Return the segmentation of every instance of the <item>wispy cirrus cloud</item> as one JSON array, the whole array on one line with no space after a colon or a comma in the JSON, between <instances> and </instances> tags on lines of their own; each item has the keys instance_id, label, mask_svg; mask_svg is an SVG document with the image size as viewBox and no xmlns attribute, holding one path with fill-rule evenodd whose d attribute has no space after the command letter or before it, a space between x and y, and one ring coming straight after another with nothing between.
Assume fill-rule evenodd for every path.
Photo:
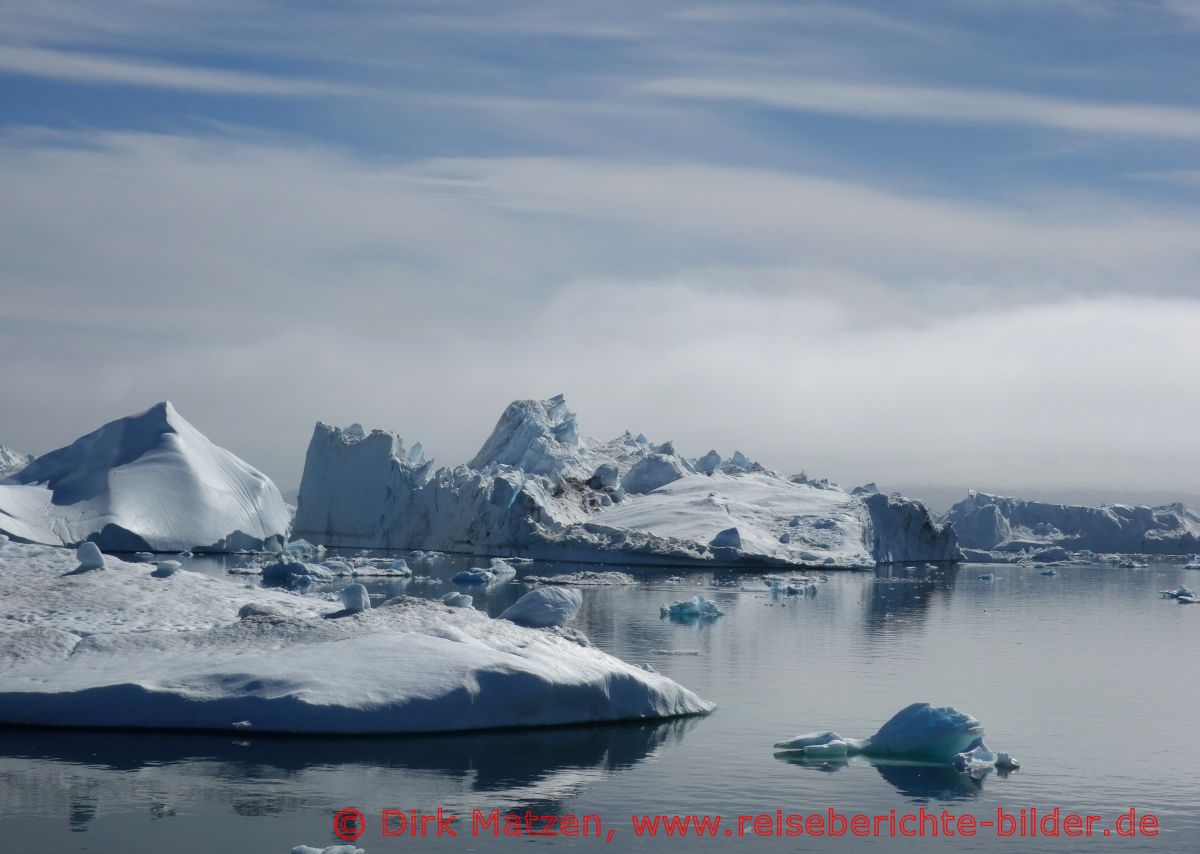
<instances>
[{"instance_id":1,"label":"wispy cirrus cloud","mask_svg":"<svg viewBox=\"0 0 1200 854\"><path fill-rule=\"evenodd\" d=\"M349 94L360 90L334 83L240 71L173 64L120 55L106 55L31 47L0 46L0 72L96 84L114 84L151 88L195 91L226 95L305 96Z\"/></svg>"},{"instance_id":2,"label":"wispy cirrus cloud","mask_svg":"<svg viewBox=\"0 0 1200 854\"><path fill-rule=\"evenodd\" d=\"M973 89L880 83L864 83L806 77L755 79L680 77L651 80L638 85L640 91L669 97L705 101L730 101L794 111L874 119L925 120L944 122L1026 126L1084 132L1191 140L1200 139L1200 108L1149 103L1113 103L1034 94L998 89Z\"/></svg>"}]
</instances>

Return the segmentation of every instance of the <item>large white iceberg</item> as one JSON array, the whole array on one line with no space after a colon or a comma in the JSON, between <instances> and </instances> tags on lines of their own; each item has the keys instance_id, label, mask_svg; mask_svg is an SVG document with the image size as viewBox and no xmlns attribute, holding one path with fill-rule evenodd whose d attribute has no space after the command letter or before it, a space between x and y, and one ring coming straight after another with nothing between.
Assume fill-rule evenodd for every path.
<instances>
[{"instance_id":1,"label":"large white iceberg","mask_svg":"<svg viewBox=\"0 0 1200 854\"><path fill-rule=\"evenodd\" d=\"M964 500L954 505L946 516L965 548L1003 552L1040 551L1052 546L1072 551L1088 550L1096 553L1187 554L1200 550L1200 515L1179 503L1159 507L1115 505L1091 506L1053 504L970 491Z\"/></svg>"},{"instance_id":2,"label":"large white iceberg","mask_svg":"<svg viewBox=\"0 0 1200 854\"><path fill-rule=\"evenodd\" d=\"M19 540L52 545L74 545L90 540L111 551L228 551L280 547L286 539L290 516L279 492L270 479L228 451L216 446L182 417L168 401L137 415L115 420L65 447L41 456L0 483L0 530Z\"/></svg>"},{"instance_id":3,"label":"large white iceberg","mask_svg":"<svg viewBox=\"0 0 1200 854\"><path fill-rule=\"evenodd\" d=\"M878 562L959 560L961 556L952 529L934 522L922 504L895 496L852 495L827 482L792 479L766 469L739 452L724 460L713 451L695 461L682 457L671 442L655 445L628 432L606 443L583 435L561 395L544 401L517 401L510 405L481 449L468 465L437 469L392 433L316 425L306 459L292 536L342 547L445 550L599 562L666 564L695 562L792 566L871 567Z\"/></svg>"},{"instance_id":4,"label":"large white iceberg","mask_svg":"<svg viewBox=\"0 0 1200 854\"><path fill-rule=\"evenodd\" d=\"M152 577L153 566L108 559L107 568L74 575L75 555L66 549L13 543L0 552L0 601L22 620L0 621L0 724L19 725L240 730L300 733L407 733L670 717L708 712L712 706L668 678L621 661L591 646L581 634L567 629L528 629L469 608L451 608L436 602L404 596L352 615L329 602L268 589L248 588L183 569L167 579Z\"/></svg>"}]
</instances>

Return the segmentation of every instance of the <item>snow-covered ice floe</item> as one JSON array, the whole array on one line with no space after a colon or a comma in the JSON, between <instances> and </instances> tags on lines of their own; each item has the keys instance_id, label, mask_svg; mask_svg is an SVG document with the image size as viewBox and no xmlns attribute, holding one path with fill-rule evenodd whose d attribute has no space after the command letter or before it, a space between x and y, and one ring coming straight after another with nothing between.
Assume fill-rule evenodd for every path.
<instances>
[{"instance_id":1,"label":"snow-covered ice floe","mask_svg":"<svg viewBox=\"0 0 1200 854\"><path fill-rule=\"evenodd\" d=\"M76 556L66 549L11 543L0 553L0 598L7 614L0 622L0 725L207 729L302 733L409 733L673 717L709 712L713 706L668 678L630 665L591 646L583 635L569 629L528 629L469 608L452 608L428 600L400 597L353 615L333 610L328 602L272 589L252 588L181 569L166 582L151 576L152 566L107 558L105 569L75 574Z\"/></svg>"},{"instance_id":2,"label":"snow-covered ice floe","mask_svg":"<svg viewBox=\"0 0 1200 854\"><path fill-rule=\"evenodd\" d=\"M562 396L512 402L477 455L467 465L435 469L418 444L409 449L395 433L317 424L307 453L292 535L333 546L390 549L425 549L611 563L674 564L697 562L725 565L872 567L878 562L960 560L954 531L935 522L920 502L860 490L851 495L832 483L772 472L738 452L725 459L714 451L694 460L681 455L670 442L656 444L628 432L607 443L582 435Z\"/></svg>"},{"instance_id":3,"label":"snow-covered ice floe","mask_svg":"<svg viewBox=\"0 0 1200 854\"><path fill-rule=\"evenodd\" d=\"M801 754L807 758L841 758L860 754L871 758L947 764L964 771L977 771L985 765L1014 768L1019 765L1009 754L992 754L983 743L983 727L976 719L951 707L935 707L928 703L915 703L903 709L886 722L874 735L863 739L845 738L833 731L821 731L804 734L774 744L778 751Z\"/></svg>"},{"instance_id":4,"label":"snow-covered ice floe","mask_svg":"<svg viewBox=\"0 0 1200 854\"><path fill-rule=\"evenodd\" d=\"M66 447L41 456L0 481L0 530L17 540L54 545L75 545L91 539L107 550L173 552L184 550L222 552L244 549L277 549L283 545L291 518L277 488L266 476L228 451L216 446L180 415L168 401L142 413L110 422Z\"/></svg>"}]
</instances>

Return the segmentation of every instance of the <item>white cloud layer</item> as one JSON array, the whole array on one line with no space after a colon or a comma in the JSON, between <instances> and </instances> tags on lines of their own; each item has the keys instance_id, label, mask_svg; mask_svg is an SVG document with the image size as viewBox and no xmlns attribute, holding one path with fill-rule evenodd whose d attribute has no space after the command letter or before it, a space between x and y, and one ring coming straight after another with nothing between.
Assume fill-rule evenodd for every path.
<instances>
[{"instance_id":1,"label":"white cloud layer","mask_svg":"<svg viewBox=\"0 0 1200 854\"><path fill-rule=\"evenodd\" d=\"M642 91L679 98L737 101L783 109L854 117L1031 126L1085 132L1191 140L1200 139L1200 109L1148 103L1115 103L1047 96L995 89L975 89L853 82L813 78L745 80L741 79L687 77L652 80L641 85Z\"/></svg>"},{"instance_id":2,"label":"white cloud layer","mask_svg":"<svg viewBox=\"0 0 1200 854\"><path fill-rule=\"evenodd\" d=\"M0 398L23 402L0 409L0 444L43 452L105 421L170 396L199 427L291 487L298 481L304 448L315 419L395 428L449 463L469 457L510 398L567 393L587 431L605 436L629 427L694 453L739 448L773 466L856 481L962 483L1190 488L1200 474L1192 446L1200 387L1183 379L1200 358L1197 220L1188 212L1066 189L974 203L867 183L730 167L549 157L386 162L266 140L123 134L11 134L0 147L1 209Z\"/></svg>"}]
</instances>

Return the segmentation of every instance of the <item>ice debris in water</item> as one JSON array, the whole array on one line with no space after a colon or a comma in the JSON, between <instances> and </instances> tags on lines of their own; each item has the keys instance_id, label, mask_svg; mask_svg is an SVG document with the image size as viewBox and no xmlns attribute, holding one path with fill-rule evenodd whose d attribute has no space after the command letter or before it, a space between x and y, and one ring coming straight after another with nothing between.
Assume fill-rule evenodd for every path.
<instances>
[{"instance_id":1,"label":"ice debris in water","mask_svg":"<svg viewBox=\"0 0 1200 854\"><path fill-rule=\"evenodd\" d=\"M817 579L815 577L803 576L790 577L786 578L778 575L768 575L763 578L764 585L774 594L782 593L789 596L816 595L818 591Z\"/></svg>"},{"instance_id":2,"label":"ice debris in water","mask_svg":"<svg viewBox=\"0 0 1200 854\"><path fill-rule=\"evenodd\" d=\"M364 585L355 583L347 586L340 591L340 600L345 610L352 613L356 613L372 609L368 593Z\"/></svg>"},{"instance_id":3,"label":"ice debris in water","mask_svg":"<svg viewBox=\"0 0 1200 854\"><path fill-rule=\"evenodd\" d=\"M552 586L534 589L522 596L512 605L499 615L499 619L506 619L519 625L531 628L562 627L574 618L582 604L582 594L577 590L569 588Z\"/></svg>"},{"instance_id":4,"label":"ice debris in water","mask_svg":"<svg viewBox=\"0 0 1200 854\"><path fill-rule=\"evenodd\" d=\"M390 567L390 573L397 575L407 577L412 575L412 570L404 559L402 558L394 560Z\"/></svg>"},{"instance_id":5,"label":"ice debris in water","mask_svg":"<svg viewBox=\"0 0 1200 854\"><path fill-rule=\"evenodd\" d=\"M365 854L365 850L348 844L346 845L336 845L323 848L319 848L305 845L296 846L292 848L291 854Z\"/></svg>"},{"instance_id":6,"label":"ice debris in water","mask_svg":"<svg viewBox=\"0 0 1200 854\"><path fill-rule=\"evenodd\" d=\"M473 602L473 596L453 591L446 594L442 597L442 602L448 606L453 607L470 607Z\"/></svg>"},{"instance_id":7,"label":"ice debris in water","mask_svg":"<svg viewBox=\"0 0 1200 854\"><path fill-rule=\"evenodd\" d=\"M484 585L501 582L512 578L516 575L516 571L505 559L493 558L489 567L485 568L475 568L459 572L452 579L453 583L475 585Z\"/></svg>"},{"instance_id":8,"label":"ice debris in water","mask_svg":"<svg viewBox=\"0 0 1200 854\"><path fill-rule=\"evenodd\" d=\"M302 562L286 554L282 554L274 561L263 566L261 572L264 581L284 582L293 585L302 585L320 581L330 581L334 576L334 572L324 567Z\"/></svg>"},{"instance_id":9,"label":"ice debris in water","mask_svg":"<svg viewBox=\"0 0 1200 854\"><path fill-rule=\"evenodd\" d=\"M575 585L598 586L615 586L636 584L637 580L629 574L617 571L601 571L586 570L578 572L558 574L551 576L541 576L529 575L522 578L523 583L531 585Z\"/></svg>"},{"instance_id":10,"label":"ice debris in water","mask_svg":"<svg viewBox=\"0 0 1200 854\"><path fill-rule=\"evenodd\" d=\"M295 540L289 541L284 549L288 552L299 556L314 555L319 551L323 551L323 547L315 546L303 538Z\"/></svg>"},{"instance_id":11,"label":"ice debris in water","mask_svg":"<svg viewBox=\"0 0 1200 854\"><path fill-rule=\"evenodd\" d=\"M81 544L76 551L76 556L79 563L79 569L85 570L100 569L105 567L105 559L96 543L90 541Z\"/></svg>"},{"instance_id":12,"label":"ice debris in water","mask_svg":"<svg viewBox=\"0 0 1200 854\"><path fill-rule=\"evenodd\" d=\"M166 578L171 577L183 567L179 561L171 560L165 560L159 562L151 575L158 578Z\"/></svg>"},{"instance_id":13,"label":"ice debris in water","mask_svg":"<svg viewBox=\"0 0 1200 854\"><path fill-rule=\"evenodd\" d=\"M956 755L952 761L952 765L956 770L975 776L979 776L992 769L1009 770L1019 768L1021 764L1008 753L1002 752L994 753L988 749L981 737L974 742L971 748Z\"/></svg>"},{"instance_id":14,"label":"ice debris in water","mask_svg":"<svg viewBox=\"0 0 1200 854\"><path fill-rule=\"evenodd\" d=\"M1186 586L1180 586L1174 590L1166 591L1161 591L1161 595L1165 598L1172 598L1177 599L1182 597L1195 598L1196 596L1195 592Z\"/></svg>"},{"instance_id":15,"label":"ice debris in water","mask_svg":"<svg viewBox=\"0 0 1200 854\"><path fill-rule=\"evenodd\" d=\"M660 607L660 618L682 619L711 618L723 616L724 612L712 601L698 595L688 600L677 601Z\"/></svg>"},{"instance_id":16,"label":"ice debris in water","mask_svg":"<svg viewBox=\"0 0 1200 854\"><path fill-rule=\"evenodd\" d=\"M807 757L825 757L861 754L870 757L927 762L977 768L986 761L998 767L1017 767L1017 761L1007 754L991 754L982 741L983 727L976 719L951 707L935 707L928 703L914 703L897 713L872 736L864 739L844 738L832 730L809 733L776 743L775 747L782 751L800 753ZM959 755L972 754L960 760Z\"/></svg>"}]
</instances>

